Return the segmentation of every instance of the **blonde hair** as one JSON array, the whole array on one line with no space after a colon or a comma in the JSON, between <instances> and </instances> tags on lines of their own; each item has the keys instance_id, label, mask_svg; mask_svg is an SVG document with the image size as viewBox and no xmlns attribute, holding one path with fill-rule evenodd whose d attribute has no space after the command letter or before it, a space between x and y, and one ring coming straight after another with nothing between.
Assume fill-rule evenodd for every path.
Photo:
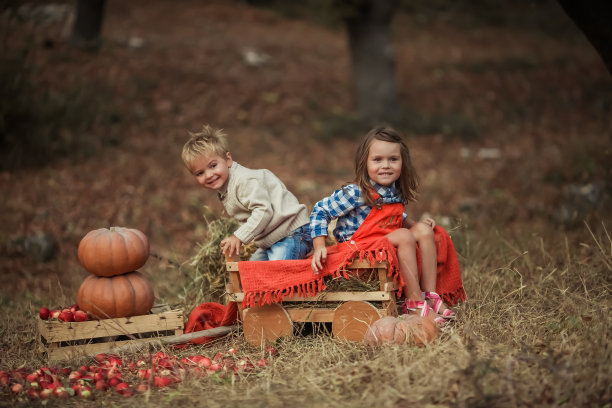
<instances>
[{"instance_id":1,"label":"blonde hair","mask_svg":"<svg viewBox=\"0 0 612 408\"><path fill-rule=\"evenodd\" d=\"M356 152L354 162L356 182L360 187L363 193L363 198L368 206L373 207L377 205L375 201L368 192L372 190L372 186L368 174L367 163L370 147L374 140L378 140L400 144L400 152L402 160L402 165L400 177L395 183L396 187L403 199L405 204L416 201L419 184L419 179L410 157L409 149L398 132L392 128L383 126L372 129L364 136Z\"/></svg>"},{"instance_id":2,"label":"blonde hair","mask_svg":"<svg viewBox=\"0 0 612 408\"><path fill-rule=\"evenodd\" d=\"M223 157L229 152L227 140L227 136L222 129L213 128L209 125L204 125L201 131L196 133L189 132L190 138L183 147L181 158L187 167L197 158L203 155L213 153Z\"/></svg>"}]
</instances>

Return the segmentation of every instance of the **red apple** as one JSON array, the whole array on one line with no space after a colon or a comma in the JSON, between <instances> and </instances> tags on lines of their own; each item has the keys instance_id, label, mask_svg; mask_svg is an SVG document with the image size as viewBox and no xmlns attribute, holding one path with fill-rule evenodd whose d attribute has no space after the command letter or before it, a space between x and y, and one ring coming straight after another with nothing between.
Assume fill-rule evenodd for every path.
<instances>
[{"instance_id":1,"label":"red apple","mask_svg":"<svg viewBox=\"0 0 612 408\"><path fill-rule=\"evenodd\" d=\"M238 352L237 349L232 347L233 348L228 349L227 354L237 356Z\"/></svg>"},{"instance_id":2,"label":"red apple","mask_svg":"<svg viewBox=\"0 0 612 408\"><path fill-rule=\"evenodd\" d=\"M72 371L71 373L70 371L69 377L68 375L69 380L77 380L81 378L82 376L81 372L79 371Z\"/></svg>"},{"instance_id":3,"label":"red apple","mask_svg":"<svg viewBox=\"0 0 612 408\"><path fill-rule=\"evenodd\" d=\"M34 388L29 388L27 393L30 398L33 399L39 399L39 392Z\"/></svg>"},{"instance_id":4,"label":"red apple","mask_svg":"<svg viewBox=\"0 0 612 408\"><path fill-rule=\"evenodd\" d=\"M60 310L51 310L50 313L49 317L56 319L58 319L61 312Z\"/></svg>"},{"instance_id":5,"label":"red apple","mask_svg":"<svg viewBox=\"0 0 612 408\"><path fill-rule=\"evenodd\" d=\"M119 392L120 391L122 391L128 388L129 388L129 386L128 384L124 382L121 382L115 385L115 390Z\"/></svg>"},{"instance_id":6,"label":"red apple","mask_svg":"<svg viewBox=\"0 0 612 408\"><path fill-rule=\"evenodd\" d=\"M149 379L152 370L150 369L139 369L137 373L138 377L145 379Z\"/></svg>"},{"instance_id":7,"label":"red apple","mask_svg":"<svg viewBox=\"0 0 612 408\"><path fill-rule=\"evenodd\" d=\"M156 387L161 388L165 387L171 384L171 382L170 378L166 377L155 376L154 381Z\"/></svg>"},{"instance_id":8,"label":"red apple","mask_svg":"<svg viewBox=\"0 0 612 408\"><path fill-rule=\"evenodd\" d=\"M68 309L64 309L58 316L59 320L66 322L72 322L74 321L74 317L72 312Z\"/></svg>"},{"instance_id":9,"label":"red apple","mask_svg":"<svg viewBox=\"0 0 612 408\"><path fill-rule=\"evenodd\" d=\"M265 350L266 354L270 356L278 356L279 354L279 353L278 349L273 346L268 346Z\"/></svg>"},{"instance_id":10,"label":"red apple","mask_svg":"<svg viewBox=\"0 0 612 408\"><path fill-rule=\"evenodd\" d=\"M148 391L148 385L144 383L139 383L136 387L136 391L141 392L139 393L144 393Z\"/></svg>"},{"instance_id":11,"label":"red apple","mask_svg":"<svg viewBox=\"0 0 612 408\"><path fill-rule=\"evenodd\" d=\"M12 392L16 394L20 393L23 389L23 385L19 383L16 383L11 386L11 392Z\"/></svg>"},{"instance_id":12,"label":"red apple","mask_svg":"<svg viewBox=\"0 0 612 408\"><path fill-rule=\"evenodd\" d=\"M269 365L269 363L268 359L264 358L257 360L256 364L258 367L263 368Z\"/></svg>"},{"instance_id":13,"label":"red apple","mask_svg":"<svg viewBox=\"0 0 612 408\"><path fill-rule=\"evenodd\" d=\"M40 319L45 320L47 320L48 319L50 315L50 311L49 309L45 307L41 307L39 310L39 315Z\"/></svg>"},{"instance_id":14,"label":"red apple","mask_svg":"<svg viewBox=\"0 0 612 408\"><path fill-rule=\"evenodd\" d=\"M110 378L108 382L111 387L114 387L123 382L121 378L117 376L113 376L115 377Z\"/></svg>"},{"instance_id":15,"label":"red apple","mask_svg":"<svg viewBox=\"0 0 612 408\"><path fill-rule=\"evenodd\" d=\"M73 313L73 315L74 321L79 322L87 321L88 320L87 313L81 310L78 310Z\"/></svg>"},{"instance_id":16,"label":"red apple","mask_svg":"<svg viewBox=\"0 0 612 408\"><path fill-rule=\"evenodd\" d=\"M200 366L205 368L209 368L212 364L212 360L207 357L203 357L196 363Z\"/></svg>"},{"instance_id":17,"label":"red apple","mask_svg":"<svg viewBox=\"0 0 612 408\"><path fill-rule=\"evenodd\" d=\"M44 400L48 399L53 396L53 392L51 389L45 388L39 392L39 395L40 399Z\"/></svg>"}]
</instances>

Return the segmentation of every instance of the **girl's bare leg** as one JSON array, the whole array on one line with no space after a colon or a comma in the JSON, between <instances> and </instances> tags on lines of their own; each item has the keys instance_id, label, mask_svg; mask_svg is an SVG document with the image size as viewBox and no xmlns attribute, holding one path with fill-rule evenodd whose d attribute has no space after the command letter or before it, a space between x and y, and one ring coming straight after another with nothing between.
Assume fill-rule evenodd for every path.
<instances>
[{"instance_id":1,"label":"girl's bare leg","mask_svg":"<svg viewBox=\"0 0 612 408\"><path fill-rule=\"evenodd\" d=\"M400 271L405 284L405 295L408 300L422 301L424 300L419 282L416 255L416 241L411 231L404 228L400 228L388 234L387 237L392 245L396 247Z\"/></svg>"},{"instance_id":2,"label":"girl's bare leg","mask_svg":"<svg viewBox=\"0 0 612 408\"><path fill-rule=\"evenodd\" d=\"M433 230L429 225L419 222L414 225L410 230L419 246L421 254L422 266L421 277L420 282L423 292L436 292L437 278L437 254L435 242L435 235ZM438 313L443 313L449 308L442 302L438 309ZM428 298L428 302L433 309L436 301ZM451 314L451 311L445 313Z\"/></svg>"},{"instance_id":3,"label":"girl's bare leg","mask_svg":"<svg viewBox=\"0 0 612 408\"><path fill-rule=\"evenodd\" d=\"M418 222L410 230L419 246L421 254L422 268L420 283L421 291L428 292L436 292L437 274L437 257L434 233L433 229L424 223Z\"/></svg>"}]
</instances>

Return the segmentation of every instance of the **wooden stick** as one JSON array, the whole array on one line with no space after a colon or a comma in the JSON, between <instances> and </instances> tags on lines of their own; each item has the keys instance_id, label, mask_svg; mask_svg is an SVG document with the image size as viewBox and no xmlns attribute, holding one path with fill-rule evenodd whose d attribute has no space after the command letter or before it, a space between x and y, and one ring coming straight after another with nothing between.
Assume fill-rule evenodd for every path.
<instances>
[{"instance_id":1,"label":"wooden stick","mask_svg":"<svg viewBox=\"0 0 612 408\"><path fill-rule=\"evenodd\" d=\"M113 352L136 350L153 345L154 346L158 346L171 345L185 343L191 340L204 337L220 337L234 331L239 325L232 325L230 326L222 326L205 330L160 338L153 338L147 341L140 340L138 343L132 344L128 344L119 347L113 348Z\"/></svg>"},{"instance_id":2,"label":"wooden stick","mask_svg":"<svg viewBox=\"0 0 612 408\"><path fill-rule=\"evenodd\" d=\"M230 326L222 326L210 329L178 335L165 337L158 340L163 344L177 344L184 343L191 340L203 337L219 337L227 334L238 328L238 325L232 325Z\"/></svg>"}]
</instances>

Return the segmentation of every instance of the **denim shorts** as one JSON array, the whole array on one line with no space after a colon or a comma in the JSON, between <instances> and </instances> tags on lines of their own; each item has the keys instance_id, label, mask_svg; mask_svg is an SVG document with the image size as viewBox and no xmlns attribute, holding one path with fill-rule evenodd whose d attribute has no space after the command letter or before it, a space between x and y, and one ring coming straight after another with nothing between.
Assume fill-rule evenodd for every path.
<instances>
[{"instance_id":1,"label":"denim shorts","mask_svg":"<svg viewBox=\"0 0 612 408\"><path fill-rule=\"evenodd\" d=\"M308 253L312 250L312 237L311 239L309 224L305 224L291 232L287 237L278 241L268 248L259 248L250 256L250 261L284 260L301 259L305 258Z\"/></svg>"}]
</instances>

